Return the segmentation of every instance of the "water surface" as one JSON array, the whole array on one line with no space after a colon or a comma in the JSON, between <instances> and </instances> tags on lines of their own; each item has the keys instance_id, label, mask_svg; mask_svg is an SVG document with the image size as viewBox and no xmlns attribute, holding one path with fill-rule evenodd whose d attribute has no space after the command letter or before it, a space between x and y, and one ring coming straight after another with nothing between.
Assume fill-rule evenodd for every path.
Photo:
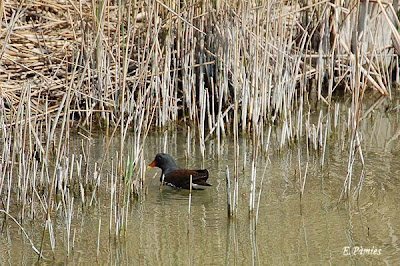
<instances>
[{"instance_id":1,"label":"water surface","mask_svg":"<svg viewBox=\"0 0 400 266\"><path fill-rule=\"evenodd\" d=\"M279 131L273 127L270 150L260 154L256 162L257 176L257 197L261 188L257 221L248 212L250 185L252 142L246 135L241 135L239 142L239 199L238 210L233 218L227 218L225 169L228 165L233 179L234 160L233 141L231 137L223 138L219 157L217 153L217 140L212 138L206 142L206 151L203 159L200 153L197 134L193 134L188 149L186 129L174 128L150 133L147 139L144 152L149 163L158 152L168 152L181 167L194 169L205 168L210 172L209 182L214 186L202 191L193 191L190 216L188 212L189 192L168 187L159 188L160 169L155 168L146 173L146 194L137 201L132 201L128 209L126 232L117 237L109 231L110 219L110 198L107 184L110 162L120 147L118 137L112 141L110 154L104 155L104 148L108 137L101 133L93 133L90 145L90 161L100 163L103 157L107 156L106 170L102 178L103 186L92 205L83 204L76 194L70 237L66 233L62 203L53 215L55 221L56 247L54 260L58 263L83 263L146 265L340 265L346 264L365 265L400 264L399 232L400 228L400 214L398 210L400 177L400 143L398 138L399 124L399 114L395 111L374 113L360 123L365 164L365 176L359 200L339 199L347 173L348 161L348 142L344 136L348 134L344 125L347 110L343 108L343 117L337 128L330 127L328 144L325 151L323 167L321 163L322 151L310 149L307 156L306 142L302 140L295 145L279 148ZM38 260L29 243L15 223L9 221L2 231L0 242L0 264L30 264ZM25 222L24 227L34 244L39 248L42 238L44 218L36 217L33 223ZM357 156L353 172L352 191L357 187L361 172L360 158ZM346 255L346 249L359 248L375 250L375 254L364 254ZM79 154L82 144L80 135L76 135L71 142L71 151ZM307 177L304 195L300 202L300 170L303 176L307 167ZM50 259L52 254L49 239L45 237L44 245L45 255ZM68 256L68 238L74 243ZM51 260L42 261L51 264Z\"/></svg>"}]
</instances>

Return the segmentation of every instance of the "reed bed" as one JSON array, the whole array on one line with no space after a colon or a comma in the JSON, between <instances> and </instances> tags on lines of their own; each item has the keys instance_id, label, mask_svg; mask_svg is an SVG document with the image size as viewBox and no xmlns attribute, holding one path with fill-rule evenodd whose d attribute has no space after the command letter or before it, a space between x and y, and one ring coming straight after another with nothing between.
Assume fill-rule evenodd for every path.
<instances>
[{"instance_id":1,"label":"reed bed","mask_svg":"<svg viewBox=\"0 0 400 266\"><path fill-rule=\"evenodd\" d=\"M347 1L344 7L330 1L167 1L57 1L53 0L23 1L7 0L0 3L0 96L1 157L0 166L0 193L2 212L10 216L10 204L19 206L13 220L44 219L45 225L41 244L49 238L54 256L55 245L53 215L58 207L64 211L68 255L74 244L75 234L71 226L76 203L89 207L96 204L100 188L105 182L110 201L109 232L118 239L125 232L130 202L144 199L145 165L144 151L147 133L153 128L167 128L176 122L184 123L188 130L186 154L190 154L192 136L197 136L201 155L205 157L206 143L211 138L217 139L217 152L219 156L223 137L232 134L234 141L234 168L228 181L228 216L234 216L239 204L239 162L245 155L237 145L240 136L248 135L252 142L252 155L249 212L257 216L264 177L257 178L257 160L270 150L272 126L279 136L277 151L298 144L299 154L306 149L307 158L299 157L299 194L304 195L310 153L320 153L322 166L329 132L343 123L348 131L348 173L344 181L342 198L352 192L354 161L358 158L363 165L362 138L358 130L358 124L362 116L363 96L368 90L385 97L392 94L392 82L400 75L392 70L397 58L391 45L387 44L392 36L396 46L400 39L394 27L399 25L394 9L385 2L368 3L378 8L379 12L359 1ZM109 145L105 145L103 161L97 165L89 160L91 132L100 128L108 133L110 143L117 133L121 138L118 154L110 154ZM339 106L333 101L335 92L346 92L352 99L347 121L338 121ZM87 139L79 153L70 152L69 143L75 133ZM311 121L314 104L320 107L318 121ZM361 173L354 196L361 191L364 172ZM104 161L113 158L111 170L105 172ZM132 140L127 139L128 130L135 132ZM129 140L132 148L126 149Z\"/></svg>"}]
</instances>

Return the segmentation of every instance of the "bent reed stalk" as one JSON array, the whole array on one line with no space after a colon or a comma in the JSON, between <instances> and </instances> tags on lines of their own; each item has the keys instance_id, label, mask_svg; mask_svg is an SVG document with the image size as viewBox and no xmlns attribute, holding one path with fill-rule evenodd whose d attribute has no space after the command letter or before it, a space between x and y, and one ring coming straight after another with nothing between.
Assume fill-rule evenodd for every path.
<instances>
[{"instance_id":1,"label":"bent reed stalk","mask_svg":"<svg viewBox=\"0 0 400 266\"><path fill-rule=\"evenodd\" d=\"M328 133L342 123L349 133L348 173L343 186L343 196L351 191L353 165L357 151L363 165L362 140L357 126L362 117L363 96L367 89L383 96L391 95L392 77L389 67L396 59L392 49L386 49L385 38L376 35L388 24L392 26L393 8L379 1L379 7L385 16L358 13L360 1L348 1L345 6L338 6L330 1L302 2L294 1L289 5L282 1L195 1L187 4L183 1L129 1L119 5L114 1L23 1L9 0L0 5L1 41L0 60L0 126L1 130L0 191L3 213L10 214L10 205L18 205L17 216L22 227L26 219L43 219L45 223L39 254L43 252L43 243L49 238L53 257L57 240L54 231L54 213L57 205L64 209L68 253L70 249L72 222L76 218L74 208L96 205L100 191L107 190L110 202L109 234L118 238L126 227L130 201L144 196L145 161L143 151L149 129L156 127L166 127L179 120L189 127L187 153L191 151L189 140L197 129L201 154L205 156L206 142L211 138L217 138L217 153L220 158L222 139L233 131L234 146L233 195L228 191L228 216L236 215L239 202L239 162L246 152L239 150L239 136L249 134L253 142L249 211L258 213L260 195L256 206L257 182L255 166L260 157L271 149L270 138L272 125L279 134L279 150L302 142L307 155L303 177L300 170L304 163L299 160L300 194L304 196L309 154L322 152L321 165L323 165ZM102 161L98 166L89 160L91 134L97 128L103 129L109 134ZM333 100L334 91L351 91L352 102L347 124L339 119L339 106ZM81 154L72 153L68 143L76 132L83 136ZM109 146L118 132L121 140L119 151L111 154ZM317 124L310 116L314 102L322 106ZM367 16L370 24L360 33L357 21L363 21L361 16ZM128 133L133 130L132 148L127 149ZM104 161L111 158L111 171L104 171ZM362 172L356 192L361 191L364 172ZM396 40L400 40L397 31L390 30ZM267 125L269 131L266 141L263 133ZM333 124L331 111L334 107Z\"/></svg>"}]
</instances>

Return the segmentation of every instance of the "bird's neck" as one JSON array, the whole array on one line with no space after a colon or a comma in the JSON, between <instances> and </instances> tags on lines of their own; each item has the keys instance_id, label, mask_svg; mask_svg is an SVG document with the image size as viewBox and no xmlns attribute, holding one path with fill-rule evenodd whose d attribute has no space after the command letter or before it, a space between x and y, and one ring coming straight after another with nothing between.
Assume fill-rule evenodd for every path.
<instances>
[{"instance_id":1,"label":"bird's neck","mask_svg":"<svg viewBox=\"0 0 400 266\"><path fill-rule=\"evenodd\" d=\"M180 168L176 165L172 165L174 166L170 166L167 168L162 169L162 174L166 175L167 174L172 171L175 170L179 169Z\"/></svg>"}]
</instances>

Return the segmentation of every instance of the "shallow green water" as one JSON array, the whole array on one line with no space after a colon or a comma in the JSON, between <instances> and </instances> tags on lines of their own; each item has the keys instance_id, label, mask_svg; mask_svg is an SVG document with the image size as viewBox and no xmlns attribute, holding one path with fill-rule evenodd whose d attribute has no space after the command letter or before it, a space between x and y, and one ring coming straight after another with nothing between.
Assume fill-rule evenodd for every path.
<instances>
[{"instance_id":1,"label":"shallow green water","mask_svg":"<svg viewBox=\"0 0 400 266\"><path fill-rule=\"evenodd\" d=\"M56 240L55 263L93 264L168 265L331 265L400 265L400 214L398 206L400 199L400 141L396 135L400 128L398 111L374 113L360 123L363 153L366 173L359 201L346 200L338 201L347 172L348 156L346 129L342 126L347 116L343 108L343 117L337 128L330 131L323 167L321 164L321 151L311 151L308 160L307 179L303 199L300 203L299 162L298 154L301 154L300 168L304 176L307 162L305 141L300 142L300 153L297 145L278 150L279 131L273 128L271 138L271 146L267 154L260 154L256 164L257 170L257 193L261 187L260 183L265 169L256 227L248 212L252 142L245 136L241 136L239 146L240 153L239 174L239 208L235 218L227 218L225 168L227 164L233 177L233 140L228 137L223 139L220 159L218 160L216 139L210 139L206 144L205 159L201 157L196 135L192 139L188 161L185 156L187 145L187 131L175 128L167 131L167 151L179 165L186 168L207 168L210 173L209 181L213 186L203 191L194 191L192 196L191 215L188 214L188 191L164 187L160 192L159 185L160 170L155 168L146 173L147 194L139 201L135 201L129 206L126 234L116 238L109 233L110 215L108 190L104 187L92 206L82 205L77 195L72 222L72 231L70 253L67 257L67 238L64 220L64 212L61 206L54 215ZM14 223L8 222L2 229L0 241L0 264L31 264L38 260L25 237ZM164 151L165 133L150 132L146 144L145 155L149 163L157 152ZM44 222L44 218L36 218L34 223L24 222L24 227L36 246L40 247ZM90 144L91 162L100 162L106 140L104 135L98 133L93 135ZM352 189L356 188L360 175L360 160L357 156L354 169ZM71 150L78 154L81 146L81 137L77 135L71 143ZM50 259L52 254L48 237L44 237L45 255ZM373 253L346 255L347 251L355 251L359 248L368 249ZM118 150L120 146L117 140L112 143L112 151ZM52 260L43 260L43 264L53 264ZM101 182L107 183L105 172Z\"/></svg>"}]
</instances>

